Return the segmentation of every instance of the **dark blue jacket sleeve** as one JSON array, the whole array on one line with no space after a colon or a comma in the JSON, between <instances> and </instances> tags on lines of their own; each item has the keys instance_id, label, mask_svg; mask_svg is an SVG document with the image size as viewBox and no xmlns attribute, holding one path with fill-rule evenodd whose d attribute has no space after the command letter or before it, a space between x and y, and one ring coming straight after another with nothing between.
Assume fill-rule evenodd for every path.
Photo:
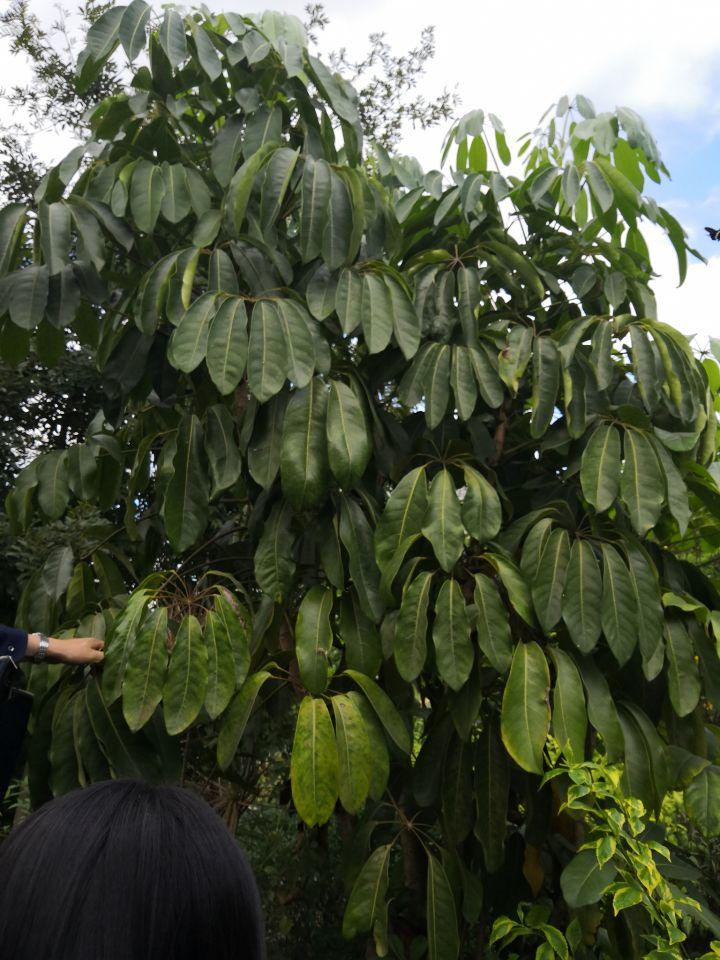
<instances>
[{"instance_id":1,"label":"dark blue jacket sleeve","mask_svg":"<svg viewBox=\"0 0 720 960\"><path fill-rule=\"evenodd\" d=\"M25 631L0 625L0 656L11 656L17 663L25 657L27 645L28 636Z\"/></svg>"}]
</instances>

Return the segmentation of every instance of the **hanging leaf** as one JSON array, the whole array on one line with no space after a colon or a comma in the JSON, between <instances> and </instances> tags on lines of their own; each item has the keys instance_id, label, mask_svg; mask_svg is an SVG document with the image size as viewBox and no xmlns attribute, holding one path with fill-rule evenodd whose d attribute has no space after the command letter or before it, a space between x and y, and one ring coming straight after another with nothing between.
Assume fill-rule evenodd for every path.
<instances>
[{"instance_id":1,"label":"hanging leaf","mask_svg":"<svg viewBox=\"0 0 720 960\"><path fill-rule=\"evenodd\" d=\"M431 344L428 348L423 367L423 386L425 397L425 415L429 427L433 429L438 425L446 414L450 397L450 379L451 347L446 344Z\"/></svg>"},{"instance_id":2,"label":"hanging leaf","mask_svg":"<svg viewBox=\"0 0 720 960\"><path fill-rule=\"evenodd\" d=\"M599 513L610 508L618 494L620 479L620 436L614 425L601 423L593 432L582 456L580 476L583 495Z\"/></svg>"},{"instance_id":3,"label":"hanging leaf","mask_svg":"<svg viewBox=\"0 0 720 960\"><path fill-rule=\"evenodd\" d=\"M310 329L312 321L302 307L290 300L278 300L276 304L284 341L284 354L286 358L286 369L287 377L296 387L305 388L311 380L316 361L312 335Z\"/></svg>"},{"instance_id":4,"label":"hanging leaf","mask_svg":"<svg viewBox=\"0 0 720 960\"><path fill-rule=\"evenodd\" d=\"M333 726L324 700L306 696L300 703L291 758L291 781L293 801L300 817L309 827L326 823L333 811L338 797L338 757Z\"/></svg>"},{"instance_id":5,"label":"hanging leaf","mask_svg":"<svg viewBox=\"0 0 720 960\"><path fill-rule=\"evenodd\" d=\"M130 209L136 225L139 230L147 234L152 234L158 219L165 190L161 168L146 160L139 160L133 171L130 183Z\"/></svg>"},{"instance_id":6,"label":"hanging leaf","mask_svg":"<svg viewBox=\"0 0 720 960\"><path fill-rule=\"evenodd\" d=\"M227 769L235 756L248 722L254 710L261 689L267 680L271 679L271 673L266 670L261 670L249 676L233 699L229 708L218 738L217 754L219 767L223 770Z\"/></svg>"},{"instance_id":7,"label":"hanging leaf","mask_svg":"<svg viewBox=\"0 0 720 960\"><path fill-rule=\"evenodd\" d=\"M151 8L142 0L133 0L125 9L119 23L118 34L121 43L130 61L135 59L144 47L146 42L145 31L150 18Z\"/></svg>"},{"instance_id":8,"label":"hanging leaf","mask_svg":"<svg viewBox=\"0 0 720 960\"><path fill-rule=\"evenodd\" d=\"M189 727L196 718L204 702L207 683L207 650L203 643L201 626L194 616L189 615L184 618L179 627L173 644L167 676L163 688L163 710L166 728L169 734L176 735Z\"/></svg>"},{"instance_id":9,"label":"hanging leaf","mask_svg":"<svg viewBox=\"0 0 720 960\"><path fill-rule=\"evenodd\" d=\"M204 706L210 718L215 719L225 710L235 690L235 665L228 632L220 616L214 611L208 611L203 629L203 636L207 653L208 675Z\"/></svg>"},{"instance_id":10,"label":"hanging leaf","mask_svg":"<svg viewBox=\"0 0 720 960\"><path fill-rule=\"evenodd\" d=\"M244 301L234 297L223 300L211 320L207 338L206 355L208 371L213 382L221 394L226 395L232 392L237 386L244 372L248 353L247 314Z\"/></svg>"},{"instance_id":11,"label":"hanging leaf","mask_svg":"<svg viewBox=\"0 0 720 960\"><path fill-rule=\"evenodd\" d=\"M560 881L564 899L574 909L596 903L600 899L614 879L617 873L617 869L611 860L600 867L594 850L588 849L580 852L570 861L561 874Z\"/></svg>"},{"instance_id":12,"label":"hanging leaf","mask_svg":"<svg viewBox=\"0 0 720 960\"><path fill-rule=\"evenodd\" d=\"M444 582L438 593L435 603L435 616L433 628L433 639L438 670L441 678L454 690L459 690L466 682L472 668L474 657L473 649L470 639L470 625L464 597L457 581L450 579Z\"/></svg>"},{"instance_id":13,"label":"hanging leaf","mask_svg":"<svg viewBox=\"0 0 720 960\"><path fill-rule=\"evenodd\" d=\"M315 377L305 389L294 391L287 407L283 428L281 458L281 473L283 492L296 510L303 510L317 505L323 498L326 492L327 472L326 426L327 392L324 383Z\"/></svg>"},{"instance_id":14,"label":"hanging leaf","mask_svg":"<svg viewBox=\"0 0 720 960\"><path fill-rule=\"evenodd\" d=\"M506 837L510 783L510 767L507 754L503 746L497 722L494 718L483 730L478 742L474 768L475 772L475 794L477 802L477 814L474 831L482 846L485 866L489 873L495 873L502 865L504 858L504 842Z\"/></svg>"},{"instance_id":15,"label":"hanging leaf","mask_svg":"<svg viewBox=\"0 0 720 960\"><path fill-rule=\"evenodd\" d=\"M169 347L169 357L176 369L189 373L196 369L205 359L211 322L216 313L217 297L216 293L207 293L200 296L185 312L172 335Z\"/></svg>"},{"instance_id":16,"label":"hanging leaf","mask_svg":"<svg viewBox=\"0 0 720 960\"><path fill-rule=\"evenodd\" d=\"M262 591L276 602L281 602L290 590L294 579L295 563L293 552L294 538L290 528L293 513L287 503L277 503L273 508L265 524L255 552L254 563L255 578Z\"/></svg>"},{"instance_id":17,"label":"hanging leaf","mask_svg":"<svg viewBox=\"0 0 720 960\"><path fill-rule=\"evenodd\" d=\"M543 436L551 423L555 409L560 381L560 358L555 342L547 337L535 337L533 349L533 389L531 402L532 416L530 428L531 436L537 438Z\"/></svg>"},{"instance_id":18,"label":"hanging leaf","mask_svg":"<svg viewBox=\"0 0 720 960\"><path fill-rule=\"evenodd\" d=\"M720 835L720 767L713 765L708 765L695 777L685 791L684 796L685 809L688 816L705 838L709 840L716 838Z\"/></svg>"},{"instance_id":19,"label":"hanging leaf","mask_svg":"<svg viewBox=\"0 0 720 960\"><path fill-rule=\"evenodd\" d=\"M559 528L551 532L541 556L536 580L532 586L533 603L541 626L546 633L550 633L560 620L570 554L570 546L567 531Z\"/></svg>"},{"instance_id":20,"label":"hanging leaf","mask_svg":"<svg viewBox=\"0 0 720 960\"><path fill-rule=\"evenodd\" d=\"M285 346L281 319L276 303L269 301L261 301L256 303L252 313L247 366L248 386L259 402L264 403L280 391L286 379Z\"/></svg>"},{"instance_id":21,"label":"hanging leaf","mask_svg":"<svg viewBox=\"0 0 720 960\"><path fill-rule=\"evenodd\" d=\"M636 606L638 622L638 639L643 662L643 669L648 680L653 680L662 667L663 659L663 635L664 617L657 574L652 567L643 550L635 544L626 542L624 546L627 554L629 579Z\"/></svg>"},{"instance_id":22,"label":"hanging leaf","mask_svg":"<svg viewBox=\"0 0 720 960\"><path fill-rule=\"evenodd\" d=\"M324 160L307 157L304 164L301 186L300 237L300 247L302 259L305 264L319 256L322 248L322 240L327 221L327 211L330 194L330 183L331 175L330 168Z\"/></svg>"},{"instance_id":23,"label":"hanging leaf","mask_svg":"<svg viewBox=\"0 0 720 960\"><path fill-rule=\"evenodd\" d=\"M557 647L551 647L549 651L555 667L556 674L552 700L552 723L553 735L558 742L564 754L570 763L581 763L585 757L585 744L587 728L587 715L582 682L576 666L570 656Z\"/></svg>"},{"instance_id":24,"label":"hanging leaf","mask_svg":"<svg viewBox=\"0 0 720 960\"><path fill-rule=\"evenodd\" d=\"M184 23L182 18L178 12L172 9L166 9L158 35L159 42L172 68L177 68L187 57L187 46Z\"/></svg>"},{"instance_id":25,"label":"hanging leaf","mask_svg":"<svg viewBox=\"0 0 720 960\"><path fill-rule=\"evenodd\" d=\"M665 483L660 464L649 438L637 430L628 427L625 431L624 446L624 462L620 487L621 498L628 510L633 527L640 536L644 536L657 522L665 497Z\"/></svg>"},{"instance_id":26,"label":"hanging leaf","mask_svg":"<svg viewBox=\"0 0 720 960\"><path fill-rule=\"evenodd\" d=\"M398 346L407 360L411 359L417 352L421 338L420 323L413 304L403 288L390 277L384 276L384 281L388 289L390 297L393 333Z\"/></svg>"},{"instance_id":27,"label":"hanging leaf","mask_svg":"<svg viewBox=\"0 0 720 960\"><path fill-rule=\"evenodd\" d=\"M226 635L232 652L234 666L235 684L238 688L245 682L250 666L250 643L252 632L252 621L247 611L237 601L234 605L220 592L214 598L214 611L217 615L216 631L222 628Z\"/></svg>"},{"instance_id":28,"label":"hanging leaf","mask_svg":"<svg viewBox=\"0 0 720 960\"><path fill-rule=\"evenodd\" d=\"M328 657L333 644L333 635L330 623L330 615L332 607L332 590L321 586L314 586L306 593L300 605L295 626L295 649L301 681L310 693L318 695L324 692L328 681Z\"/></svg>"},{"instance_id":29,"label":"hanging leaf","mask_svg":"<svg viewBox=\"0 0 720 960\"><path fill-rule=\"evenodd\" d=\"M391 494L377 524L375 532L375 555L379 568L384 569L392 559L402 544L407 543L421 531L427 508L427 482L424 467L418 467L404 475Z\"/></svg>"},{"instance_id":30,"label":"hanging leaf","mask_svg":"<svg viewBox=\"0 0 720 960\"><path fill-rule=\"evenodd\" d=\"M349 668L373 677L377 674L382 660L382 653L378 632L375 625L362 610L354 592L350 593L342 598L339 620L339 632L345 647L345 655L346 663Z\"/></svg>"},{"instance_id":31,"label":"hanging leaf","mask_svg":"<svg viewBox=\"0 0 720 960\"><path fill-rule=\"evenodd\" d=\"M475 625L479 647L494 668L500 673L504 673L509 669L512 658L512 637L507 610L493 581L483 574L475 574L474 600L477 611L477 620Z\"/></svg>"},{"instance_id":32,"label":"hanging leaf","mask_svg":"<svg viewBox=\"0 0 720 960\"><path fill-rule=\"evenodd\" d=\"M603 564L603 586L601 619L602 629L609 646L618 662L621 666L625 664L633 653L637 640L637 609L628 569L617 550L610 545L602 544Z\"/></svg>"},{"instance_id":33,"label":"hanging leaf","mask_svg":"<svg viewBox=\"0 0 720 960\"><path fill-rule=\"evenodd\" d=\"M587 540L575 539L572 545L567 571L566 583L562 603L562 616L572 640L580 652L589 653L594 649L600 636L601 627L602 581L599 567L591 544Z\"/></svg>"},{"instance_id":34,"label":"hanging leaf","mask_svg":"<svg viewBox=\"0 0 720 960\"><path fill-rule=\"evenodd\" d=\"M343 918L342 932L345 939L351 939L361 933L370 932L379 917L387 908L385 903L389 881L389 867L392 844L387 844L374 850L359 872L350 894Z\"/></svg>"},{"instance_id":35,"label":"hanging leaf","mask_svg":"<svg viewBox=\"0 0 720 960\"><path fill-rule=\"evenodd\" d=\"M202 429L197 416L192 415L182 421L177 431L177 447L173 461L172 475L165 491L163 513L167 534L173 547L180 553L193 545L204 531L208 522L207 510L209 491L208 479L204 469L204 459L202 453Z\"/></svg>"},{"instance_id":36,"label":"hanging leaf","mask_svg":"<svg viewBox=\"0 0 720 960\"><path fill-rule=\"evenodd\" d=\"M409 682L414 681L422 670L426 660L427 650L428 607L433 574L425 572L418 575L407 587L403 595L393 648L396 666L401 677Z\"/></svg>"},{"instance_id":37,"label":"hanging leaf","mask_svg":"<svg viewBox=\"0 0 720 960\"><path fill-rule=\"evenodd\" d=\"M210 499L214 499L219 493L233 486L238 479L242 464L235 436L235 424L229 411L225 406L218 404L208 408L205 415L204 448L207 458L211 483Z\"/></svg>"},{"instance_id":38,"label":"hanging leaf","mask_svg":"<svg viewBox=\"0 0 720 960\"><path fill-rule=\"evenodd\" d=\"M506 343L500 354L498 370L500 378L508 387L514 396L517 393L520 381L530 360L533 338L532 328L515 323L509 330Z\"/></svg>"},{"instance_id":39,"label":"hanging leaf","mask_svg":"<svg viewBox=\"0 0 720 960\"><path fill-rule=\"evenodd\" d=\"M168 627L167 608L158 607L144 620L128 655L123 684L123 714L130 730L134 732L143 727L151 718L163 695L163 687L168 658Z\"/></svg>"},{"instance_id":40,"label":"hanging leaf","mask_svg":"<svg viewBox=\"0 0 720 960\"><path fill-rule=\"evenodd\" d=\"M701 686L691 640L684 623L680 620L672 617L665 620L665 630L668 690L672 706L678 716L683 717L691 713L696 707L700 697Z\"/></svg>"},{"instance_id":41,"label":"hanging leaf","mask_svg":"<svg viewBox=\"0 0 720 960\"><path fill-rule=\"evenodd\" d=\"M462 505L462 519L465 527L470 535L482 543L492 540L500 530L502 522L502 510L499 497L494 487L478 471L466 466L464 472L466 490Z\"/></svg>"},{"instance_id":42,"label":"hanging leaf","mask_svg":"<svg viewBox=\"0 0 720 960\"><path fill-rule=\"evenodd\" d=\"M462 554L464 543L464 534L460 506L452 477L448 470L442 469L431 482L429 489L427 510L422 529L423 534L431 543L438 561L443 570L450 572Z\"/></svg>"},{"instance_id":43,"label":"hanging leaf","mask_svg":"<svg viewBox=\"0 0 720 960\"><path fill-rule=\"evenodd\" d=\"M454 896L448 878L442 865L432 854L428 854L428 865L426 895L427 936L428 946L428 960L457 960L460 947Z\"/></svg>"},{"instance_id":44,"label":"hanging leaf","mask_svg":"<svg viewBox=\"0 0 720 960\"><path fill-rule=\"evenodd\" d=\"M368 796L373 763L370 751L370 742L368 738L362 716L351 696L339 693L332 698L332 705L335 718L335 731L338 760L338 788L340 801L345 810L351 814L360 813Z\"/></svg>"},{"instance_id":45,"label":"hanging leaf","mask_svg":"<svg viewBox=\"0 0 720 960\"><path fill-rule=\"evenodd\" d=\"M340 537L347 552L349 564L349 572L358 595L361 607L371 620L376 623L380 620L383 610L383 604L379 591L379 571L375 561L373 550L373 534L361 507L353 500L344 495L341 504L339 529Z\"/></svg>"},{"instance_id":46,"label":"hanging leaf","mask_svg":"<svg viewBox=\"0 0 720 960\"><path fill-rule=\"evenodd\" d=\"M541 648L532 640L528 643L519 642L516 646L502 700L501 727L503 742L509 754L523 770L540 774L543 770L543 751L550 724L550 709L549 704L550 676L547 662Z\"/></svg>"},{"instance_id":47,"label":"hanging leaf","mask_svg":"<svg viewBox=\"0 0 720 960\"><path fill-rule=\"evenodd\" d=\"M370 439L363 409L355 392L339 380L331 380L326 421L328 457L330 469L340 485L346 487L363 474L371 453Z\"/></svg>"},{"instance_id":48,"label":"hanging leaf","mask_svg":"<svg viewBox=\"0 0 720 960\"><path fill-rule=\"evenodd\" d=\"M388 695L375 681L363 674L348 668L344 673L353 680L363 692L378 718L385 731L397 747L404 753L409 754L411 749L411 741L408 729L401 715Z\"/></svg>"}]
</instances>

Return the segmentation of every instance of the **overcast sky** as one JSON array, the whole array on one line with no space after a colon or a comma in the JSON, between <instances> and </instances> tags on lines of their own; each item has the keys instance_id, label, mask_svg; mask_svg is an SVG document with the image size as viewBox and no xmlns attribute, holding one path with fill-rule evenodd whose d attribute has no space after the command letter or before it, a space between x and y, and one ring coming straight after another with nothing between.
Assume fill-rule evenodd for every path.
<instances>
[{"instance_id":1,"label":"overcast sky","mask_svg":"<svg viewBox=\"0 0 720 960\"><path fill-rule=\"evenodd\" d=\"M444 4L424 0L385 2L378 0L327 0L325 7L331 23L320 36L321 50L346 47L351 55L361 56L371 32L383 31L396 51L401 53L417 42L422 26L435 25L437 51L421 89L430 96L446 86L459 92L461 113L478 106L501 116L512 139L533 127L547 106L564 94L585 93L600 110L627 104L648 119L674 180L650 191L681 220L693 242L710 261L691 265L686 283L678 290L674 252L656 232L647 231L655 266L661 276L655 284L661 318L688 333L720 337L720 243L714 244L704 236L704 225L720 227L720 5L717 0L686 0L681 4L660 0L606 0L600 5L557 0L552 4L526 0L489 4L476 0L452 0ZM443 130L406 130L402 150L419 157L426 168L437 166ZM23 75L23 66L8 56L7 41L0 39L0 87L7 87ZM58 159L68 150L68 143L50 130L36 144L44 157ZM305 0L268 0L264 6L304 17ZM53 0L31 0L31 6L46 24L53 19ZM252 12L235 0L216 4L208 1L210 8Z\"/></svg>"}]
</instances>

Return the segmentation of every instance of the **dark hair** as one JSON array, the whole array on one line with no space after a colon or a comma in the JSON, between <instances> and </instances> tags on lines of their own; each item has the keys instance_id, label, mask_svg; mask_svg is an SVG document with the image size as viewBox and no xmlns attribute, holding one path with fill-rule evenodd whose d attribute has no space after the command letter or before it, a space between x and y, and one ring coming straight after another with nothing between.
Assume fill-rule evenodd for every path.
<instances>
[{"instance_id":1,"label":"dark hair","mask_svg":"<svg viewBox=\"0 0 720 960\"><path fill-rule=\"evenodd\" d=\"M0 847L0 958L18 960L227 960L261 960L264 956L263 922L256 883L242 851L218 815L201 798L181 788L149 785L138 781L120 780L98 783L49 802L20 825Z\"/></svg>"}]
</instances>

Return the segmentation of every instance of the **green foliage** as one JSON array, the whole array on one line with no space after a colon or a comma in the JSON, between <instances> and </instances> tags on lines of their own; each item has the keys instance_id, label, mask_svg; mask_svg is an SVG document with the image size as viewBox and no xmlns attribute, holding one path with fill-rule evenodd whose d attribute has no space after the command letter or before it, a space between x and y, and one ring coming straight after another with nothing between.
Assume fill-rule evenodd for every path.
<instances>
[{"instance_id":1,"label":"green foliage","mask_svg":"<svg viewBox=\"0 0 720 960\"><path fill-rule=\"evenodd\" d=\"M511 159L501 122L476 110L453 125L444 153L457 152L448 177L364 144L360 108L352 86L311 54L295 18L165 10L158 19L138 0L97 19L79 61L79 88L90 89L120 47L133 64L130 86L102 100L89 116L89 141L46 175L28 203L3 210L0 350L50 323L63 344L90 345L97 355L106 391L103 413L86 423L82 442L43 453L21 471L6 507L16 535L94 510L98 528L41 558L19 600L17 623L38 629L105 633L109 644L103 672L32 669L38 704L28 775L32 802L106 775L179 776L194 736L212 745L223 780L234 783L256 726L281 713L290 798L309 832L338 819L352 841L345 933L371 935L377 956L452 959L484 942L496 917L512 913L519 901L555 896L561 940L548 932L540 956L575 947L571 918L616 880L643 862L658 951L671 939L677 900L656 882L644 847L631 865L581 849L567 874L568 855L586 843L545 772L550 729L578 776L593 776L582 762L599 753L623 767L598 803L658 813L669 789L685 790L688 815L709 836L715 834L718 744L712 721L720 695L718 585L680 555L678 544L700 509L720 516L715 460L717 365L698 361L684 337L657 319L640 221L650 218L667 232L684 273L688 249L678 223L641 190L666 171L642 120L625 108L598 117L586 99L559 102L547 127L522 142L523 174L505 177L489 158ZM623 909L616 922L620 957L642 955ZM588 828L601 833L588 800ZM199 778L217 776L214 759Z\"/></svg>"}]
</instances>

